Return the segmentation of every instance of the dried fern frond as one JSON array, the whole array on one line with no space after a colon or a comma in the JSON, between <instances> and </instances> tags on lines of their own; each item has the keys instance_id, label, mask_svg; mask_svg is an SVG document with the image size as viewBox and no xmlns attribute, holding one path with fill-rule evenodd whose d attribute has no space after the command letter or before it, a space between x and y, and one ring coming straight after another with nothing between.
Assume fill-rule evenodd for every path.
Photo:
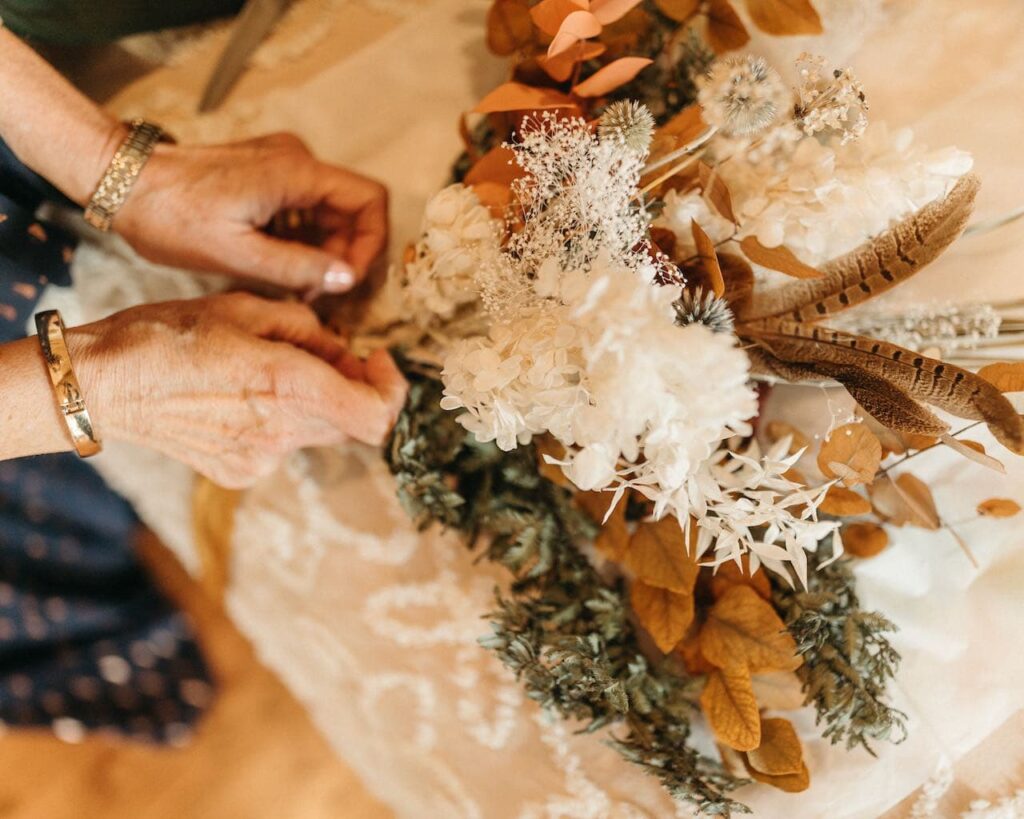
<instances>
[{"instance_id":1,"label":"dried fern frond","mask_svg":"<svg viewBox=\"0 0 1024 819\"><path fill-rule=\"evenodd\" d=\"M960 235L970 215L979 186L977 175L967 175L961 178L946 197L931 203L873 239L823 266L824 277L817 279L801 279L763 293L755 292L738 317L740 321L751 321L771 317L781 317L806 322L815 322L875 297L908 279L937 257Z\"/></svg>"}]
</instances>

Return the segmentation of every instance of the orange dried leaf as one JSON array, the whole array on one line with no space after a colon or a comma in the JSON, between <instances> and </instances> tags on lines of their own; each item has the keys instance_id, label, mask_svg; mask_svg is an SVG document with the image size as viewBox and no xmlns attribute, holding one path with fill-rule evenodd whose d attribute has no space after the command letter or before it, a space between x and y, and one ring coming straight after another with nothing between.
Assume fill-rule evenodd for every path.
<instances>
[{"instance_id":1,"label":"orange dried leaf","mask_svg":"<svg viewBox=\"0 0 1024 819\"><path fill-rule=\"evenodd\" d=\"M713 291L717 297L722 297L725 291L725 283L717 257L714 243L702 228L698 224L695 219L691 219L691 231L701 265L707 275Z\"/></svg>"},{"instance_id":2,"label":"orange dried leaf","mask_svg":"<svg viewBox=\"0 0 1024 819\"><path fill-rule=\"evenodd\" d=\"M761 720L761 744L747 753L747 761L751 767L763 774L777 776L799 773L804 765L802 747L795 730L788 720L777 718Z\"/></svg>"},{"instance_id":3,"label":"orange dried leaf","mask_svg":"<svg viewBox=\"0 0 1024 819\"><path fill-rule=\"evenodd\" d=\"M876 436L880 441L884 458L891 454L902 454L906 452L906 446L900 435L886 427L869 415L865 414L860 418Z\"/></svg>"},{"instance_id":4,"label":"orange dried leaf","mask_svg":"<svg viewBox=\"0 0 1024 819\"><path fill-rule=\"evenodd\" d=\"M785 792L793 793L806 791L810 784L809 771L804 763L798 773L776 776L761 773L752 767L744 754L744 764L748 773L755 781L772 786Z\"/></svg>"},{"instance_id":5,"label":"orange dried leaf","mask_svg":"<svg viewBox=\"0 0 1024 819\"><path fill-rule=\"evenodd\" d=\"M575 11L566 16L549 46L547 53L548 57L554 57L566 51L582 40L599 35L602 29L601 24L593 14L588 11Z\"/></svg>"},{"instance_id":6,"label":"orange dried leaf","mask_svg":"<svg viewBox=\"0 0 1024 819\"><path fill-rule=\"evenodd\" d=\"M682 594L651 586L637 579L632 585L630 592L630 601L639 622L651 636L662 653L669 653L684 637L694 618L694 597L690 594Z\"/></svg>"},{"instance_id":7,"label":"orange dried leaf","mask_svg":"<svg viewBox=\"0 0 1024 819\"><path fill-rule=\"evenodd\" d=\"M559 82L563 82L569 79L577 63L587 61L603 54L606 49L604 44L597 42L578 42L576 46L554 57L542 55L537 58L537 64L553 79Z\"/></svg>"},{"instance_id":8,"label":"orange dried leaf","mask_svg":"<svg viewBox=\"0 0 1024 819\"><path fill-rule=\"evenodd\" d=\"M700 183L705 195L719 214L735 224L737 223L733 209L729 190L717 170L703 162L698 162L698 170Z\"/></svg>"},{"instance_id":9,"label":"orange dried leaf","mask_svg":"<svg viewBox=\"0 0 1024 819\"><path fill-rule=\"evenodd\" d=\"M662 125L658 130L658 135L672 137L674 141L673 148L685 145L692 141L702 133L707 128L707 124L703 120L700 106L695 104L685 108Z\"/></svg>"},{"instance_id":10,"label":"orange dried leaf","mask_svg":"<svg viewBox=\"0 0 1024 819\"><path fill-rule=\"evenodd\" d=\"M888 544L888 536L884 529L877 524L869 522L858 522L845 525L841 531L844 551L857 557L864 558L872 557L883 551Z\"/></svg>"},{"instance_id":11,"label":"orange dried leaf","mask_svg":"<svg viewBox=\"0 0 1024 819\"><path fill-rule=\"evenodd\" d=\"M870 488L871 501L877 513L888 522L898 526L908 524L936 531L940 526L940 521L929 487L910 473L904 473L894 481L887 477L877 480Z\"/></svg>"},{"instance_id":12,"label":"orange dried leaf","mask_svg":"<svg viewBox=\"0 0 1024 819\"><path fill-rule=\"evenodd\" d=\"M752 686L756 699L762 708L776 710L796 710L804 706L805 698L801 682L794 672L771 672L752 676Z\"/></svg>"},{"instance_id":13,"label":"orange dried leaf","mask_svg":"<svg viewBox=\"0 0 1024 819\"><path fill-rule=\"evenodd\" d=\"M1002 392L1017 392L1024 391L1024 362L1000 362L987 365L979 370L977 374L982 378L986 380Z\"/></svg>"},{"instance_id":14,"label":"orange dried leaf","mask_svg":"<svg viewBox=\"0 0 1024 819\"><path fill-rule=\"evenodd\" d=\"M483 98L473 110L477 113L488 113L525 110L542 110L575 107L575 103L566 95L554 89L536 87L516 82L508 82L497 87Z\"/></svg>"},{"instance_id":15,"label":"orange dried leaf","mask_svg":"<svg viewBox=\"0 0 1024 819\"><path fill-rule=\"evenodd\" d=\"M591 0L590 9L602 25L607 25L618 21L634 8L639 5L642 0Z\"/></svg>"},{"instance_id":16,"label":"orange dried leaf","mask_svg":"<svg viewBox=\"0 0 1024 819\"><path fill-rule=\"evenodd\" d=\"M583 97L596 97L601 96L630 81L644 68L653 63L649 58L633 57L623 57L602 67L588 78L574 87L573 92L577 95Z\"/></svg>"},{"instance_id":17,"label":"orange dried leaf","mask_svg":"<svg viewBox=\"0 0 1024 819\"><path fill-rule=\"evenodd\" d=\"M479 182L471 186L479 201L490 210L491 214L496 218L503 218L512 200L512 191L508 185L496 182Z\"/></svg>"},{"instance_id":18,"label":"orange dried leaf","mask_svg":"<svg viewBox=\"0 0 1024 819\"><path fill-rule=\"evenodd\" d=\"M588 6L587 0L543 0L529 10L533 21L540 30L552 38L556 35L564 19L572 12L583 10L587 10Z\"/></svg>"},{"instance_id":19,"label":"orange dried leaf","mask_svg":"<svg viewBox=\"0 0 1024 819\"><path fill-rule=\"evenodd\" d=\"M733 586L713 605L701 630L701 651L708 661L721 668L742 664L752 673L786 670L795 670L803 663L796 651L795 642L773 607L748 586Z\"/></svg>"},{"instance_id":20,"label":"orange dried leaf","mask_svg":"<svg viewBox=\"0 0 1024 819\"><path fill-rule=\"evenodd\" d=\"M488 47L492 52L500 56L508 56L531 44L534 37L534 26L527 0L495 0L488 12L486 23L486 39Z\"/></svg>"},{"instance_id":21,"label":"orange dried leaf","mask_svg":"<svg viewBox=\"0 0 1024 819\"><path fill-rule=\"evenodd\" d=\"M707 661L703 655L700 648L699 630L694 630L677 646L676 653L681 658L686 669L691 674L705 674L715 670L716 666Z\"/></svg>"},{"instance_id":22,"label":"orange dried leaf","mask_svg":"<svg viewBox=\"0 0 1024 819\"><path fill-rule=\"evenodd\" d=\"M809 446L809 439L800 430L788 423L778 420L769 422L766 426L766 432L771 442L775 443L788 436L791 437L791 442L788 452L791 455Z\"/></svg>"},{"instance_id":23,"label":"orange dried leaf","mask_svg":"<svg viewBox=\"0 0 1024 819\"><path fill-rule=\"evenodd\" d=\"M767 268L778 271L796 278L806 279L811 278L821 278L823 273L799 260L792 252L783 246L768 248L761 244L755 236L748 236L740 241L740 247L744 254L753 262Z\"/></svg>"},{"instance_id":24,"label":"orange dried leaf","mask_svg":"<svg viewBox=\"0 0 1024 819\"><path fill-rule=\"evenodd\" d=\"M601 529L594 541L594 545L598 552L608 559L621 564L625 560L629 545L630 538L625 515L627 506L625 498L620 499L611 513L607 514L611 503L614 498L614 493L602 492L578 492L573 496L576 501L592 519L601 525Z\"/></svg>"},{"instance_id":25,"label":"orange dried leaf","mask_svg":"<svg viewBox=\"0 0 1024 819\"><path fill-rule=\"evenodd\" d=\"M751 574L749 570L749 558L745 555L741 557L742 567L731 561L724 563L717 567L710 580L711 594L717 599L721 598L731 587L741 585L750 587L761 597L766 600L771 600L771 587L765 571L759 570Z\"/></svg>"},{"instance_id":26,"label":"orange dried leaf","mask_svg":"<svg viewBox=\"0 0 1024 819\"><path fill-rule=\"evenodd\" d=\"M752 691L749 672L742 668L734 667L711 672L700 698L701 706L716 737L722 744L740 751L749 751L759 746L761 738L761 729L758 705Z\"/></svg>"},{"instance_id":27,"label":"orange dried leaf","mask_svg":"<svg viewBox=\"0 0 1024 819\"><path fill-rule=\"evenodd\" d=\"M733 8L727 0L711 0L707 9L707 30L706 34L709 46L717 53L723 52L740 48L746 44L750 38L742 21Z\"/></svg>"},{"instance_id":28,"label":"orange dried leaf","mask_svg":"<svg viewBox=\"0 0 1024 819\"><path fill-rule=\"evenodd\" d=\"M871 505L869 500L860 494L839 485L833 485L827 492L819 507L819 511L828 514L838 516L848 516L868 514L871 510Z\"/></svg>"},{"instance_id":29,"label":"orange dried leaf","mask_svg":"<svg viewBox=\"0 0 1024 819\"><path fill-rule=\"evenodd\" d=\"M935 445L939 442L936 437L911 433L902 432L898 434L903 441L907 449L912 450L923 450Z\"/></svg>"},{"instance_id":30,"label":"orange dried leaf","mask_svg":"<svg viewBox=\"0 0 1024 819\"><path fill-rule=\"evenodd\" d=\"M819 15L808 0L747 0L747 8L752 20L758 28L772 35L799 35L822 34L823 28Z\"/></svg>"},{"instance_id":31,"label":"orange dried leaf","mask_svg":"<svg viewBox=\"0 0 1024 819\"><path fill-rule=\"evenodd\" d=\"M824 475L829 478L840 478L845 486L850 487L862 483L870 483L877 473L882 456L881 445L878 439L864 423L854 423L841 426L832 432L822 445L817 458L818 465Z\"/></svg>"},{"instance_id":32,"label":"orange dried leaf","mask_svg":"<svg viewBox=\"0 0 1024 819\"><path fill-rule=\"evenodd\" d=\"M977 511L979 515L998 518L1012 517L1021 511L1021 506L1016 502L1010 499L1000 498L993 498L984 501L977 505Z\"/></svg>"},{"instance_id":33,"label":"orange dried leaf","mask_svg":"<svg viewBox=\"0 0 1024 819\"><path fill-rule=\"evenodd\" d=\"M700 0L655 0L655 5L661 13L673 20L680 23L685 22L697 12L700 4Z\"/></svg>"},{"instance_id":34,"label":"orange dried leaf","mask_svg":"<svg viewBox=\"0 0 1024 819\"><path fill-rule=\"evenodd\" d=\"M665 517L659 521L642 523L630 539L628 558L628 565L638 578L649 585L681 593L691 594L699 571L698 563L688 550L684 535L677 520L672 517Z\"/></svg>"}]
</instances>

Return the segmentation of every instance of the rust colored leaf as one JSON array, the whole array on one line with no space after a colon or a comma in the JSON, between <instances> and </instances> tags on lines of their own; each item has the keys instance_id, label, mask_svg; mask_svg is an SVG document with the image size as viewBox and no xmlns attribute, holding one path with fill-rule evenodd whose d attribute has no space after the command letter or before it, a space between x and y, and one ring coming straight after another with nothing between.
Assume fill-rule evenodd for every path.
<instances>
[{"instance_id":1,"label":"rust colored leaf","mask_svg":"<svg viewBox=\"0 0 1024 819\"><path fill-rule=\"evenodd\" d=\"M601 96L630 81L644 68L653 63L649 58L633 57L623 57L602 67L588 78L574 87L573 92L577 95L583 97L594 97Z\"/></svg>"},{"instance_id":2,"label":"rust colored leaf","mask_svg":"<svg viewBox=\"0 0 1024 819\"><path fill-rule=\"evenodd\" d=\"M619 20L641 3L643 0L591 0L590 10L602 25L608 25Z\"/></svg>"},{"instance_id":3,"label":"rust colored leaf","mask_svg":"<svg viewBox=\"0 0 1024 819\"><path fill-rule=\"evenodd\" d=\"M1010 499L1000 498L993 498L984 501L977 505L977 510L978 514L984 516L999 518L1011 517L1017 515L1021 510L1021 506L1016 502Z\"/></svg>"},{"instance_id":4,"label":"rust colored leaf","mask_svg":"<svg viewBox=\"0 0 1024 819\"><path fill-rule=\"evenodd\" d=\"M841 533L845 552L861 558L873 557L883 551L888 544L888 536L884 529L877 524L869 522L859 522L848 524L844 526Z\"/></svg>"},{"instance_id":5,"label":"rust colored leaf","mask_svg":"<svg viewBox=\"0 0 1024 819\"><path fill-rule=\"evenodd\" d=\"M486 23L486 39L488 47L492 52L500 56L508 56L532 44L534 36L534 26L527 0L495 0L488 12Z\"/></svg>"},{"instance_id":6,"label":"rust colored leaf","mask_svg":"<svg viewBox=\"0 0 1024 819\"><path fill-rule=\"evenodd\" d=\"M632 585L630 592L630 600L634 611L640 623L651 636L662 653L669 653L682 640L694 618L694 597L690 594L683 594L651 586L637 579Z\"/></svg>"},{"instance_id":7,"label":"rust colored leaf","mask_svg":"<svg viewBox=\"0 0 1024 819\"><path fill-rule=\"evenodd\" d=\"M935 445L938 443L938 438L932 436L922 435L914 433L905 433L901 432L899 435L908 450L923 450Z\"/></svg>"},{"instance_id":8,"label":"rust colored leaf","mask_svg":"<svg viewBox=\"0 0 1024 819\"><path fill-rule=\"evenodd\" d=\"M978 375L992 384L1003 393L1024 391L1024 362L1000 362L987 365L978 371Z\"/></svg>"},{"instance_id":9,"label":"rust colored leaf","mask_svg":"<svg viewBox=\"0 0 1024 819\"><path fill-rule=\"evenodd\" d=\"M717 258L714 242L710 238L694 219L691 219L691 231L696 248L700 263L708 277L711 288L717 297L723 297L725 290L725 284L720 265Z\"/></svg>"},{"instance_id":10,"label":"rust colored leaf","mask_svg":"<svg viewBox=\"0 0 1024 819\"><path fill-rule=\"evenodd\" d=\"M514 160L514 153L509 149L502 146L497 146L486 153L468 172L465 178L465 183L475 189L482 183L491 183L501 185L508 188L514 180L520 177L524 173L522 169Z\"/></svg>"},{"instance_id":11,"label":"rust colored leaf","mask_svg":"<svg viewBox=\"0 0 1024 819\"><path fill-rule=\"evenodd\" d=\"M777 718L761 720L761 744L747 753L747 761L751 767L763 774L777 776L799 773L804 765L802 747L795 730L788 720Z\"/></svg>"},{"instance_id":12,"label":"rust colored leaf","mask_svg":"<svg viewBox=\"0 0 1024 819\"><path fill-rule=\"evenodd\" d=\"M799 772L795 774L776 776L761 773L751 766L744 754L744 764L748 773L755 781L772 786L785 792L793 793L806 791L810 784L809 771L804 763Z\"/></svg>"},{"instance_id":13,"label":"rust colored leaf","mask_svg":"<svg viewBox=\"0 0 1024 819\"><path fill-rule=\"evenodd\" d=\"M710 46L717 54L740 48L746 44L750 39L745 27L736 12L727 0L711 0L707 10L707 39Z\"/></svg>"},{"instance_id":14,"label":"rust colored leaf","mask_svg":"<svg viewBox=\"0 0 1024 819\"><path fill-rule=\"evenodd\" d=\"M554 89L529 86L522 83L508 82L496 88L482 99L473 110L478 113L487 113L525 110L543 110L575 107L575 103L566 95Z\"/></svg>"},{"instance_id":15,"label":"rust colored leaf","mask_svg":"<svg viewBox=\"0 0 1024 819\"><path fill-rule=\"evenodd\" d=\"M786 670L794 670L802 664L794 641L773 607L748 586L734 586L721 597L710 610L700 636L702 654L712 663L721 668L742 664L752 673Z\"/></svg>"},{"instance_id":16,"label":"rust colored leaf","mask_svg":"<svg viewBox=\"0 0 1024 819\"><path fill-rule=\"evenodd\" d=\"M868 514L871 510L870 501L862 495L839 485L833 485L827 492L819 507L819 511L828 514L838 516L848 516Z\"/></svg>"},{"instance_id":17,"label":"rust colored leaf","mask_svg":"<svg viewBox=\"0 0 1024 819\"><path fill-rule=\"evenodd\" d=\"M570 14L576 11L587 10L588 6L587 0L544 0L531 8L530 14L536 26L549 37L555 37L564 19Z\"/></svg>"},{"instance_id":18,"label":"rust colored leaf","mask_svg":"<svg viewBox=\"0 0 1024 819\"><path fill-rule=\"evenodd\" d=\"M692 674L706 674L716 669L703 655L700 648L699 630L693 629L687 637L677 646L676 653L682 660L688 672Z\"/></svg>"},{"instance_id":19,"label":"rust colored leaf","mask_svg":"<svg viewBox=\"0 0 1024 819\"><path fill-rule=\"evenodd\" d=\"M758 705L754 697L749 673L744 668L734 667L711 672L700 698L701 706L716 737L723 744L738 751L748 751L758 747L761 739L761 729Z\"/></svg>"},{"instance_id":20,"label":"rust colored leaf","mask_svg":"<svg viewBox=\"0 0 1024 819\"><path fill-rule=\"evenodd\" d=\"M804 35L821 34L823 30L819 15L808 0L747 0L747 8L752 20L758 28L772 35Z\"/></svg>"},{"instance_id":21,"label":"rust colored leaf","mask_svg":"<svg viewBox=\"0 0 1024 819\"><path fill-rule=\"evenodd\" d=\"M725 183L715 169L703 162L698 162L698 168L699 178L704 194L719 214L735 224L737 223L732 204L730 193Z\"/></svg>"},{"instance_id":22,"label":"rust colored leaf","mask_svg":"<svg viewBox=\"0 0 1024 819\"><path fill-rule=\"evenodd\" d=\"M578 492L573 496L577 502L591 518L602 526L595 540L594 545L598 552L608 559L621 564L626 558L630 539L625 515L627 503L625 498L621 498L609 515L608 510L615 493L603 492Z\"/></svg>"},{"instance_id":23,"label":"rust colored leaf","mask_svg":"<svg viewBox=\"0 0 1024 819\"><path fill-rule=\"evenodd\" d=\"M761 708L776 710L797 710L805 705L805 697L800 680L794 672L771 672L752 676L752 687L756 698Z\"/></svg>"},{"instance_id":24,"label":"rust colored leaf","mask_svg":"<svg viewBox=\"0 0 1024 819\"><path fill-rule=\"evenodd\" d=\"M692 593L699 570L696 560L688 551L684 535L675 517L665 517L659 521L641 523L630 540L627 563L638 578L649 585L681 593Z\"/></svg>"},{"instance_id":25,"label":"rust colored leaf","mask_svg":"<svg viewBox=\"0 0 1024 819\"><path fill-rule=\"evenodd\" d=\"M576 46L554 57L543 55L537 58L537 62L548 75L560 83L569 79L577 63L586 61L601 55L607 49L604 44L597 42L578 42Z\"/></svg>"},{"instance_id":26,"label":"rust colored leaf","mask_svg":"<svg viewBox=\"0 0 1024 819\"><path fill-rule=\"evenodd\" d=\"M749 568L749 558L744 554L741 559L742 566L737 566L735 562L729 561L718 566L711 577L710 584L712 595L717 599L721 598L732 587L740 585L751 587L761 598L771 601L771 588L770 583L764 570L759 570L751 574Z\"/></svg>"},{"instance_id":27,"label":"rust colored leaf","mask_svg":"<svg viewBox=\"0 0 1024 819\"><path fill-rule=\"evenodd\" d=\"M821 271L803 263L789 250L783 246L768 248L763 245L753 236L748 236L740 241L740 247L744 254L753 262L773 270L801 279L820 278L824 275Z\"/></svg>"},{"instance_id":28,"label":"rust colored leaf","mask_svg":"<svg viewBox=\"0 0 1024 819\"><path fill-rule=\"evenodd\" d=\"M799 430L791 424L781 421L776 420L768 423L766 427L767 434L771 442L775 443L788 436L791 437L791 442L788 452L791 455L809 446L809 439Z\"/></svg>"},{"instance_id":29,"label":"rust colored leaf","mask_svg":"<svg viewBox=\"0 0 1024 819\"><path fill-rule=\"evenodd\" d=\"M854 423L841 426L834 430L822 445L818 455L817 463L823 474L829 478L840 478L845 486L850 487L863 483L871 483L878 470L881 458L881 443L864 423Z\"/></svg>"},{"instance_id":30,"label":"rust colored leaf","mask_svg":"<svg viewBox=\"0 0 1024 819\"><path fill-rule=\"evenodd\" d=\"M547 57L554 57L571 48L579 42L601 34L602 26L594 15L588 11L574 11L564 19L557 33L552 40L547 52Z\"/></svg>"},{"instance_id":31,"label":"rust colored leaf","mask_svg":"<svg viewBox=\"0 0 1024 819\"><path fill-rule=\"evenodd\" d=\"M685 22L697 12L700 4L700 0L655 0L655 5L661 13L673 20L680 23Z\"/></svg>"}]
</instances>

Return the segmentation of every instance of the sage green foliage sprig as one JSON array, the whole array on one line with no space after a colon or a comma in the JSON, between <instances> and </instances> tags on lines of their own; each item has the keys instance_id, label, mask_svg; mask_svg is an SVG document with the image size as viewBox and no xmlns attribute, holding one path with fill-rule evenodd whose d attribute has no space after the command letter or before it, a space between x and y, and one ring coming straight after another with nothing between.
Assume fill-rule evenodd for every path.
<instances>
[{"instance_id":1,"label":"sage green foliage sprig","mask_svg":"<svg viewBox=\"0 0 1024 819\"><path fill-rule=\"evenodd\" d=\"M818 555L809 555L809 591L775 585L773 598L805 662L797 671L802 682L807 704L815 706L818 722L826 725L823 735L833 743L845 742L847 750L859 746L873 754L869 740L886 740L898 743L906 739L906 715L887 703L887 688L897 672L901 657L885 636L896 627L881 614L862 610L855 590L855 579L848 560L841 560L822 567ZM826 543L819 546L819 554L828 554Z\"/></svg>"},{"instance_id":2,"label":"sage green foliage sprig","mask_svg":"<svg viewBox=\"0 0 1024 819\"><path fill-rule=\"evenodd\" d=\"M502 452L493 443L482 444L455 421L455 414L441 409L442 387L434 372L399 358L411 384L410 395L386 449L386 458L398 481L399 496L407 511L423 526L436 522L464 533L471 548L484 544L487 558L505 566L513 576L508 595L497 594L497 606L490 616L492 633L480 641L520 678L529 696L546 708L582 723L587 732L611 725L625 727L624 736L610 740L623 756L659 778L674 796L691 802L707 815L728 816L749 811L726 794L742 782L688 744L699 681L673 669L652 667L641 652L636 631L628 618L622 581L605 581L575 545L592 539L597 525L573 505L570 493L540 475L533 446Z\"/></svg>"}]
</instances>

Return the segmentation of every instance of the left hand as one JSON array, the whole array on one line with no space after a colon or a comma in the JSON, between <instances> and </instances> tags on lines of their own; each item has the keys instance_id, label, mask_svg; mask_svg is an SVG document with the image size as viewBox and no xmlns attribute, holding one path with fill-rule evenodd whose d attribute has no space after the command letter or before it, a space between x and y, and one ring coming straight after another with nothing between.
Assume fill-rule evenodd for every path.
<instances>
[{"instance_id":1,"label":"left hand","mask_svg":"<svg viewBox=\"0 0 1024 819\"><path fill-rule=\"evenodd\" d=\"M333 293L349 291L364 278L387 245L387 191L380 183L351 171L318 161L295 135L282 133L218 146L158 145L112 225L140 255L154 262L210 272L260 279L291 289ZM309 209L314 215L323 241L319 247L274 237L262 230L277 213L286 209Z\"/></svg>"}]
</instances>

